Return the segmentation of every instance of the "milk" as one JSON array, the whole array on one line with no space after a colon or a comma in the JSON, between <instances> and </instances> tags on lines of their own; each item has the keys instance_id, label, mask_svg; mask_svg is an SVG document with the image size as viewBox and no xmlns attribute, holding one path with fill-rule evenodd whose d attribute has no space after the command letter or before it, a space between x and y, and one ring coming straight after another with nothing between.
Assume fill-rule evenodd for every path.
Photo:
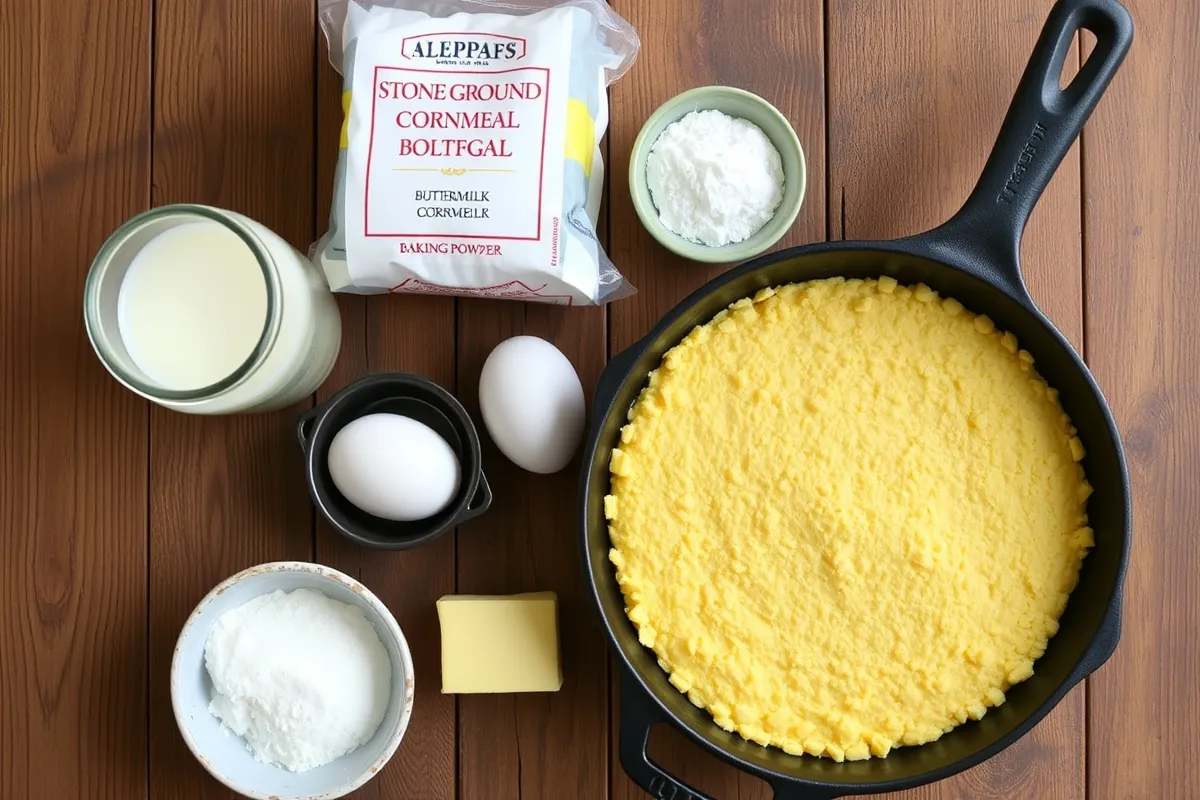
<instances>
[{"instance_id":1,"label":"milk","mask_svg":"<svg viewBox=\"0 0 1200 800\"><path fill-rule=\"evenodd\" d=\"M190 414L219 414L258 412L288 407L311 395L331 371L341 344L339 308L319 270L290 243L260 223L235 212L208 206L177 204L150 209L126 221L101 247L85 281L84 320L89 339L105 367L122 385L157 404Z\"/></svg>"},{"instance_id":2,"label":"milk","mask_svg":"<svg viewBox=\"0 0 1200 800\"><path fill-rule=\"evenodd\" d=\"M268 291L263 269L251 248L232 229L212 220L200 220L171 227L153 238L134 257L122 281L117 302L117 319L121 337L132 361L153 382L171 391L189 391L211 386L234 374L251 356L262 337L268 314Z\"/></svg>"}]
</instances>

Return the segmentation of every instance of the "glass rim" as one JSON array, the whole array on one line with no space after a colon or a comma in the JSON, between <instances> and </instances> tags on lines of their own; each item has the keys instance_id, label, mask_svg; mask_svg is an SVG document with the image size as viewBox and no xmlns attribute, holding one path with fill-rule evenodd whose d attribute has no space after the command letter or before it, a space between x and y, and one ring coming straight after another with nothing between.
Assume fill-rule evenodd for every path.
<instances>
[{"instance_id":1,"label":"glass rim","mask_svg":"<svg viewBox=\"0 0 1200 800\"><path fill-rule=\"evenodd\" d=\"M279 336L283 295L275 262L259 239L231 212L204 205L180 203L160 206L143 211L131 217L109 235L93 260L86 277L84 291L85 327L93 348L106 368L117 380L136 393L151 400L184 403L203 401L225 393L244 382L267 358ZM114 254L133 234L155 220L172 215L192 215L218 223L238 236L254 256L264 278L267 302L263 329L255 346L246 359L228 376L210 385L186 390L173 390L145 382L122 367L109 351L107 327L101 318L99 304L100 291Z\"/></svg>"}]
</instances>

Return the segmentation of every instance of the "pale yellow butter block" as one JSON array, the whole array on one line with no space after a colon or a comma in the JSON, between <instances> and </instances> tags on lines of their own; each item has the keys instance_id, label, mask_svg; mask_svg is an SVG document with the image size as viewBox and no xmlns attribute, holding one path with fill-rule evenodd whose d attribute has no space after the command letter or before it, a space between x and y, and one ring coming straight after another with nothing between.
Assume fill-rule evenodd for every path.
<instances>
[{"instance_id":1,"label":"pale yellow butter block","mask_svg":"<svg viewBox=\"0 0 1200 800\"><path fill-rule=\"evenodd\" d=\"M468 595L449 595L436 601L442 640L442 693L502 693L559 691L563 681L559 652L556 594L548 591L504 596Z\"/></svg>"}]
</instances>

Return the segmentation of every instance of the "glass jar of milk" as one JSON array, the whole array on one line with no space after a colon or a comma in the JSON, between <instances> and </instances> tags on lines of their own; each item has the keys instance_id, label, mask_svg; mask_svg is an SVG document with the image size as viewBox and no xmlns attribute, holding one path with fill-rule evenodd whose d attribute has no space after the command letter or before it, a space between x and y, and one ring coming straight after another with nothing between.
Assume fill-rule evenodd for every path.
<instances>
[{"instance_id":1,"label":"glass jar of milk","mask_svg":"<svg viewBox=\"0 0 1200 800\"><path fill-rule=\"evenodd\" d=\"M104 366L127 388L163 406L187 413L220 414L270 410L288 406L311 394L331 371L340 346L341 330L338 307L323 277L311 262L275 233L238 213L197 205L171 205L150 210L129 220L108 239L90 269L85 288L85 321L89 337Z\"/></svg>"}]
</instances>

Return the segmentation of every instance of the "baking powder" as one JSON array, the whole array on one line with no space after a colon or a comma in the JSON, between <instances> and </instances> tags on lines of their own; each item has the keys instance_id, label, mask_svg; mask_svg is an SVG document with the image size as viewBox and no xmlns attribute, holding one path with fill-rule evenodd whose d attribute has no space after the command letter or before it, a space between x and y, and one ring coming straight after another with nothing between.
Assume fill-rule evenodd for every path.
<instances>
[{"instance_id":1,"label":"baking powder","mask_svg":"<svg viewBox=\"0 0 1200 800\"><path fill-rule=\"evenodd\" d=\"M359 608L332 599L314 590L298 589L288 593L280 590L258 597L222 615L215 624L205 646L205 662L215 690L209 708L232 733L243 736L256 759L298 772L318 767L358 748L373 736L386 712L391 690L391 661L376 631Z\"/></svg>"},{"instance_id":2,"label":"baking powder","mask_svg":"<svg viewBox=\"0 0 1200 800\"><path fill-rule=\"evenodd\" d=\"M692 112L666 127L652 147L646 163L648 186L662 224L673 232L687 239L713 247L740 242L750 237L771 219L783 196L784 174L779 153L760 128L747 120L734 118L715 110Z\"/></svg>"}]
</instances>

